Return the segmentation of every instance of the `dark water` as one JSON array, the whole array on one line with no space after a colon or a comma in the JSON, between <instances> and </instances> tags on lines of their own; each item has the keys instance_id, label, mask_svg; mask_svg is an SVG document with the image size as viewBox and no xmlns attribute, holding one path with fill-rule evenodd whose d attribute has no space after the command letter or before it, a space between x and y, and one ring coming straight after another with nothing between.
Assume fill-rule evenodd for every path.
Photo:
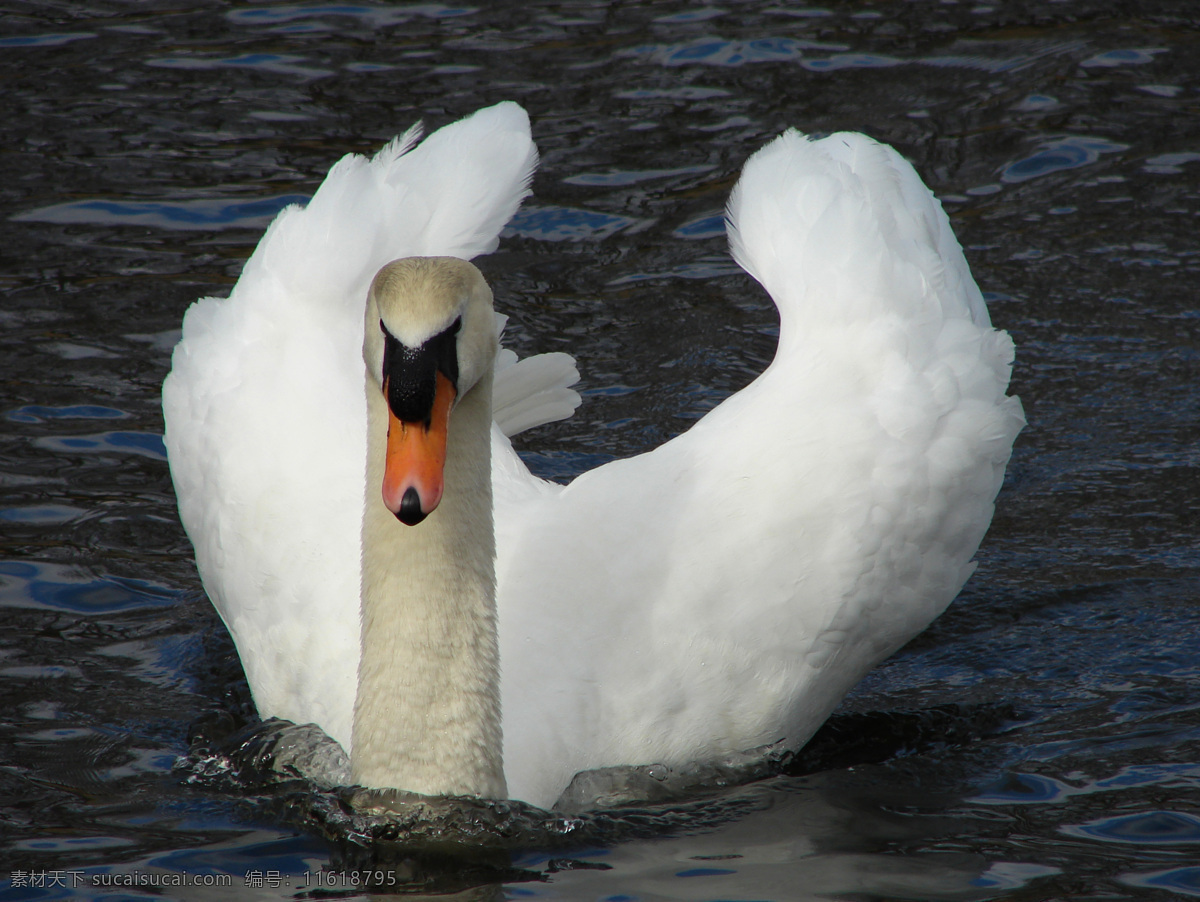
<instances>
[{"instance_id":1,"label":"dark water","mask_svg":"<svg viewBox=\"0 0 1200 902\"><path fill-rule=\"evenodd\" d=\"M420 117L433 127L505 98L527 106L543 159L533 199L496 255L483 261L518 352L568 349L580 360L586 403L572 420L525 437L522 447L539 471L559 478L662 442L754 376L773 353L774 311L759 289L728 262L718 214L746 156L783 128L863 130L900 148L945 203L997 323L1019 345L1014 384L1029 413L975 578L944 618L865 681L842 708L821 746L786 774L706 798L593 820L577 844L532 839L498 858L393 857L376 891L474 889L471 898L658 899L1104 899L1200 896L1200 360L1200 19L1187 3L878 1L797 7L782 3L533 3L518 7L61 3L0 6L0 222L0 416L0 606L0 899L358 895L361 888L331 870L363 863L362 854L299 822L297 794L253 789L176 766L196 721L246 713L247 693L228 639L202 594L177 517L161 444L158 393L183 311L194 297L227 291L274 210L310 192L341 153L372 150Z\"/></svg>"}]
</instances>

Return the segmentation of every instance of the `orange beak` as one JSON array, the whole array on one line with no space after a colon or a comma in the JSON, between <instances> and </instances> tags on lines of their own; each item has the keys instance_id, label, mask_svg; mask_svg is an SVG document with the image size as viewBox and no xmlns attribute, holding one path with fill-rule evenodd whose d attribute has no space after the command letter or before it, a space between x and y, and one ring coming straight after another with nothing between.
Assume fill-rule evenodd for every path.
<instances>
[{"instance_id":1,"label":"orange beak","mask_svg":"<svg viewBox=\"0 0 1200 902\"><path fill-rule=\"evenodd\" d=\"M410 422L399 419L389 410L389 423L382 493L384 504L406 525L418 524L438 506L443 495L449 414L456 395L453 382L439 371L436 375L434 399L429 422Z\"/></svg>"}]
</instances>

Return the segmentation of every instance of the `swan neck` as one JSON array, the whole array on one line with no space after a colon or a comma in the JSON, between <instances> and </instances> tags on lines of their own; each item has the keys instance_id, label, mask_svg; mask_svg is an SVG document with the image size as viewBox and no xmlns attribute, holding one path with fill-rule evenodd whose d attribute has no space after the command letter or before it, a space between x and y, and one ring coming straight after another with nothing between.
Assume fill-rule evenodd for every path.
<instances>
[{"instance_id":1,"label":"swan neck","mask_svg":"<svg viewBox=\"0 0 1200 902\"><path fill-rule=\"evenodd\" d=\"M502 799L506 794L502 765L490 452L491 370L459 400L450 417L442 503L417 526L404 526L383 504L382 488L388 410L380 390L367 378L368 458L362 538L361 653L351 752L352 776L359 785L437 795L467 795Z\"/></svg>"}]
</instances>

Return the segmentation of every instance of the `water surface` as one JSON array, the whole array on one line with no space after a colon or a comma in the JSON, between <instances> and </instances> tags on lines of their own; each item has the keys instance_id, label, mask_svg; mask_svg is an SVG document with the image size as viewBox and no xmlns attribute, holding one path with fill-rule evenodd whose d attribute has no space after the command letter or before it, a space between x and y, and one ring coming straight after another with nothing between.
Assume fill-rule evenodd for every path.
<instances>
[{"instance_id":1,"label":"water surface","mask_svg":"<svg viewBox=\"0 0 1200 902\"><path fill-rule=\"evenodd\" d=\"M946 616L869 677L844 704L821 746L783 775L687 802L606 815L572 841L532 840L496 860L393 855L376 890L470 890L479 898L646 899L1162 899L1200 895L1200 535L1199 486L1200 28L1183 4L933 2L890 0L830 4L532 3L507 11L482 5L94 3L8 6L0 20L5 177L1 184L0 598L6 625L0 640L0 898L304 898L363 892L343 871L364 859L301 820L295 792L259 790L176 766L197 726L249 714L248 694L228 638L202 593L175 510L162 444L158 393L183 311L196 296L226 293L273 213L310 195L330 164L347 151L372 151L419 118L432 127L509 98L528 108L543 161L529 202L484 266L518 353L567 349L579 359L585 403L573 419L523 437L520 447L537 471L557 479L659 444L753 378L772 356L776 325L770 301L728 261L719 215L744 159L782 129L865 131L904 152L945 204L996 322L1018 345L1014 385L1029 414L974 578Z\"/></svg>"}]
</instances>

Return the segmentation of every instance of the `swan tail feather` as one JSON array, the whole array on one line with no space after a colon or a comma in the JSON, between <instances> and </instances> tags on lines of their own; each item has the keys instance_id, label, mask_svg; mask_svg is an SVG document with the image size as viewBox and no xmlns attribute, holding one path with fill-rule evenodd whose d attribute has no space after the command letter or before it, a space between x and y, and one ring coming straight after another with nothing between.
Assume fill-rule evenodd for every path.
<instances>
[{"instance_id":1,"label":"swan tail feather","mask_svg":"<svg viewBox=\"0 0 1200 902\"><path fill-rule=\"evenodd\" d=\"M571 417L581 402L580 395L570 387L580 379L573 357L561 352L545 353L517 360L511 351L498 356L493 391L493 418L504 434L510 437L531 428Z\"/></svg>"},{"instance_id":2,"label":"swan tail feather","mask_svg":"<svg viewBox=\"0 0 1200 902\"><path fill-rule=\"evenodd\" d=\"M831 551L831 559L894 561L862 579L856 592L875 605L908 569L932 588L915 593L924 603L896 607L918 629L948 603L971 572L971 560L988 525L1014 440L1026 421L1018 398L1006 396L1015 352L1009 335L993 328L983 299L942 206L900 153L861 134L840 133L815 141L791 129L749 159L726 208L731 250L736 261L768 291L780 311L780 333L776 358L762 380L775 389L778 406L792 406L808 425L797 441L812 441L819 429L833 428L828 459L858 472L843 497L863 500L863 525L851 532L846 548L884 548L885 552ZM908 627L891 635L912 635Z\"/></svg>"},{"instance_id":3,"label":"swan tail feather","mask_svg":"<svg viewBox=\"0 0 1200 902\"><path fill-rule=\"evenodd\" d=\"M500 347L494 362L493 420L507 438L541 425L569 418L581 403L580 395L571 388L580 379L575 359L564 352L544 353L521 359L511 349ZM500 313L495 313L498 338L501 342L508 317Z\"/></svg>"},{"instance_id":4,"label":"swan tail feather","mask_svg":"<svg viewBox=\"0 0 1200 902\"><path fill-rule=\"evenodd\" d=\"M916 319L963 317L983 327L991 325L986 307L944 210L908 162L893 149L858 133L838 133L816 141L791 129L755 154L748 162L726 208L731 250L736 261L768 290L780 310L783 330L808 328L821 323L867 321L885 315Z\"/></svg>"},{"instance_id":5,"label":"swan tail feather","mask_svg":"<svg viewBox=\"0 0 1200 902\"><path fill-rule=\"evenodd\" d=\"M424 255L449 255L469 259L496 250L500 232L528 194L539 156L530 134L528 114L518 104L508 101L484 109L431 135L411 152L412 164L421 173L418 185L405 186L412 196L419 187L420 200L428 205L430 213L419 229L414 253Z\"/></svg>"},{"instance_id":6,"label":"swan tail feather","mask_svg":"<svg viewBox=\"0 0 1200 902\"><path fill-rule=\"evenodd\" d=\"M291 303L307 298L315 305L334 309L362 303L369 281L384 264L405 256L455 256L468 260L496 249L500 232L527 195L538 157L526 112L515 103L505 101L442 128L421 141L422 127L417 123L370 158L351 153L336 163L306 206L293 205L278 215L246 265L234 293L285 298Z\"/></svg>"}]
</instances>

